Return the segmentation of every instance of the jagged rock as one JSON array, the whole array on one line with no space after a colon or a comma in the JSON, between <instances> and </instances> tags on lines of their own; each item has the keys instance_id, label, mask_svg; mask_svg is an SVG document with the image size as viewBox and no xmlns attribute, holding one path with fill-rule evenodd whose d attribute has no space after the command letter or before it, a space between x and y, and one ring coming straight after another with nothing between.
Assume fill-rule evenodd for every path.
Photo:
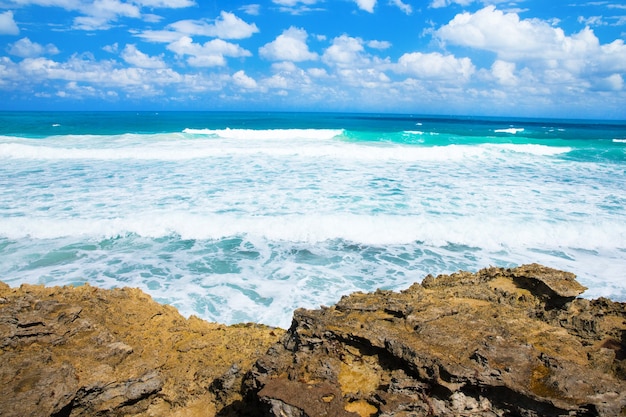
<instances>
[{"instance_id":1,"label":"jagged rock","mask_svg":"<svg viewBox=\"0 0 626 417\"><path fill-rule=\"evenodd\" d=\"M511 269L489 268L474 274L464 272L448 276L430 277L402 292L378 291L372 294L356 293L342 298L335 306L318 310L296 310L291 327L282 340L257 362L245 383L249 399L258 399L257 408L270 416L472 416L611 416L626 415L626 382L624 377L626 344L626 305L603 299L592 301L573 298L584 289L570 274L536 265Z\"/></svg>"},{"instance_id":2,"label":"jagged rock","mask_svg":"<svg viewBox=\"0 0 626 417\"><path fill-rule=\"evenodd\" d=\"M331 417L508 416L626 416L626 304L603 299L591 300L575 298L583 289L571 274L534 264L512 269L488 268L473 274L466 272L427 278L402 292L378 291L370 294L356 293L342 298L335 306L312 310L296 309L291 327L287 332L253 324L226 326L180 316L173 307L159 305L137 289L102 290L88 286L55 288L24 285L13 290L0 282L0 416L232 416Z\"/></svg>"},{"instance_id":3,"label":"jagged rock","mask_svg":"<svg viewBox=\"0 0 626 417\"><path fill-rule=\"evenodd\" d=\"M282 330L254 324L229 326L205 322L195 317L185 319L172 307L160 305L137 289L102 290L90 286L54 288L24 285L14 290L0 282L0 416L119 416L126 415L149 416L211 416L241 400L240 389L243 376L255 360L282 334ZM218 396L210 387L219 385L222 380Z\"/></svg>"}]
</instances>

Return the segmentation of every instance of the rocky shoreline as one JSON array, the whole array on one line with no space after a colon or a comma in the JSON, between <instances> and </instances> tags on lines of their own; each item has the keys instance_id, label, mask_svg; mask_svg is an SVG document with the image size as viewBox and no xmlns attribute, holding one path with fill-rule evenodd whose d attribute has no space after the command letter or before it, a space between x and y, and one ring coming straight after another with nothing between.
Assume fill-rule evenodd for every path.
<instances>
[{"instance_id":1,"label":"rocky shoreline","mask_svg":"<svg viewBox=\"0 0 626 417\"><path fill-rule=\"evenodd\" d=\"M486 268L474 274L466 272L427 278L401 292L354 293L341 299L336 305L315 310L296 309L288 331L254 324L228 326L181 316L173 307L158 304L138 289L103 290L86 285L79 287L8 286L0 282L0 416L338 416L626 416L626 304L603 299L591 300L577 298L584 290L572 274L533 264L512 269Z\"/></svg>"}]
</instances>

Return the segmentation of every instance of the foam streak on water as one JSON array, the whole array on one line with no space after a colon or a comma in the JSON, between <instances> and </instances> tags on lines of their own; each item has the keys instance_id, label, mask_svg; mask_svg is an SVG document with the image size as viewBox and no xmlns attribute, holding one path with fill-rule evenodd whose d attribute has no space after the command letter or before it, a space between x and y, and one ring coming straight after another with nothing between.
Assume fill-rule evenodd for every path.
<instances>
[{"instance_id":1,"label":"foam streak on water","mask_svg":"<svg viewBox=\"0 0 626 417\"><path fill-rule=\"evenodd\" d=\"M9 132L0 137L0 277L13 286L24 282L54 285L88 282L102 287L133 286L142 288L158 300L175 305L182 313L229 323L249 320L287 327L294 308L334 303L344 293L382 288L400 289L431 274L537 262L576 273L591 297L608 296L626 301L626 181L624 144L607 137L605 141L558 140L558 128L529 125L492 124L478 135L445 132L446 125L431 130L427 120L411 128L347 130L340 123L320 128L190 128L169 132L47 135L35 138ZM537 132L552 136L538 141Z\"/></svg>"}]
</instances>

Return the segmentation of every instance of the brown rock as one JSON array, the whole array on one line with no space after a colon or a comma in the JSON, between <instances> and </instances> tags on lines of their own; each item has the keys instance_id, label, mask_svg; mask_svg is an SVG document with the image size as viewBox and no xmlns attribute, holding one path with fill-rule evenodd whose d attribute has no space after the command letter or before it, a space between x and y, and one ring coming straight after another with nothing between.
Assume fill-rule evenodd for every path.
<instances>
[{"instance_id":1,"label":"brown rock","mask_svg":"<svg viewBox=\"0 0 626 417\"><path fill-rule=\"evenodd\" d=\"M356 293L342 298L335 306L312 310L297 309L288 332L252 324L228 326L180 316L173 307L159 305L137 289L102 290L88 286L55 288L25 285L14 290L0 282L0 416L233 416L332 417L485 416L626 416L626 304L603 299L589 300L575 298L583 289L570 274L534 264L513 269L487 268L475 274L464 272L434 278L430 276L402 292L378 291L370 294Z\"/></svg>"},{"instance_id":2,"label":"brown rock","mask_svg":"<svg viewBox=\"0 0 626 417\"><path fill-rule=\"evenodd\" d=\"M372 294L356 293L341 299L336 306L319 310L296 310L291 328L280 342L258 361L245 384L252 398L258 395L267 415L321 416L325 415L380 416L609 416L626 415L626 385L623 362L626 343L626 309L623 303L574 299L583 289L570 274L536 265L529 265L510 270L489 268L474 274L464 272L448 276L430 277L402 292L378 291ZM334 387L335 392L319 387Z\"/></svg>"},{"instance_id":3,"label":"brown rock","mask_svg":"<svg viewBox=\"0 0 626 417\"><path fill-rule=\"evenodd\" d=\"M0 282L0 416L92 416L96 415L191 416L211 416L223 408L236 409L236 403L241 400L240 387L243 376L255 361L284 331L259 325L227 326L206 322L194 317L185 319L172 307L157 304L147 295L136 289L101 290L90 286L54 288L24 285L14 290ZM214 386L220 386L219 395L215 392Z\"/></svg>"}]
</instances>

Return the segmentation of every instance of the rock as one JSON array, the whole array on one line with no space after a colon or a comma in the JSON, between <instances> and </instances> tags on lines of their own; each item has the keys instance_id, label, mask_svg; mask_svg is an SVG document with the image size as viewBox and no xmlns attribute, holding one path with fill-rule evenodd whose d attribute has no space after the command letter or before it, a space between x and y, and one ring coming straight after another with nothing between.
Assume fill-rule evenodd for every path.
<instances>
[{"instance_id":1,"label":"rock","mask_svg":"<svg viewBox=\"0 0 626 417\"><path fill-rule=\"evenodd\" d=\"M591 301L574 298L584 289L570 274L536 265L512 269L489 268L473 274L463 272L446 276L430 277L402 292L378 291L371 294L356 293L342 298L335 306L318 310L296 310L291 327L281 340L258 360L245 382L247 398L258 401L254 406L269 416L471 416L626 416L626 382L624 377L626 344L626 305L603 299Z\"/></svg>"},{"instance_id":2,"label":"rock","mask_svg":"<svg viewBox=\"0 0 626 417\"><path fill-rule=\"evenodd\" d=\"M98 415L177 416L211 416L241 400L240 389L243 376L257 358L283 334L282 330L254 324L229 326L205 322L195 317L185 319L174 308L158 304L138 289L101 290L90 286L54 288L24 285L14 290L0 282L0 416L91 416ZM217 395L210 387L220 384L215 381L225 381Z\"/></svg>"},{"instance_id":3,"label":"rock","mask_svg":"<svg viewBox=\"0 0 626 417\"><path fill-rule=\"evenodd\" d=\"M512 269L488 268L475 273L464 272L427 278L401 292L356 293L343 297L335 306L295 311L289 331L253 324L228 326L180 316L174 308L157 304L138 289L101 290L90 286L54 288L24 285L13 290L0 282L0 416L232 416L331 417L508 416L626 416L626 304L603 299L591 300L576 298L583 289L573 275L534 264Z\"/></svg>"}]
</instances>

